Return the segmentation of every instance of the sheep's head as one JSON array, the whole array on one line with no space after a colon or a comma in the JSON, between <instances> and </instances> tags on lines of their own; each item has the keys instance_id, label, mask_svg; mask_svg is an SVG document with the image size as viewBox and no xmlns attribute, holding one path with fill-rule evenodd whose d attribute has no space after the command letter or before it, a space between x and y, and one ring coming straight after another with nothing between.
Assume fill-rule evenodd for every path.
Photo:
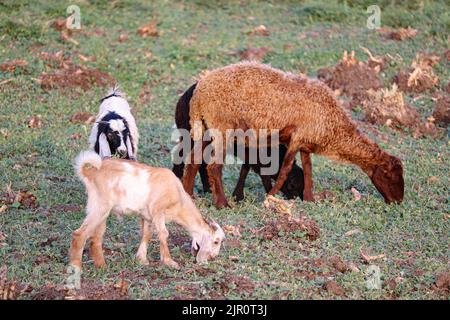
<instances>
[{"instance_id":1,"label":"sheep's head","mask_svg":"<svg viewBox=\"0 0 450 320\"><path fill-rule=\"evenodd\" d=\"M196 258L197 263L205 263L209 260L211 260L216 257L219 253L223 239L226 237L222 229L216 222L212 221L208 221L208 231L199 239L193 238L192 243L191 252Z\"/></svg>"},{"instance_id":2,"label":"sheep's head","mask_svg":"<svg viewBox=\"0 0 450 320\"><path fill-rule=\"evenodd\" d=\"M298 166L294 162L292 169L287 178L280 191L289 199L293 199L297 197L301 198L303 201L304 183L304 179L303 170Z\"/></svg>"},{"instance_id":3,"label":"sheep's head","mask_svg":"<svg viewBox=\"0 0 450 320\"><path fill-rule=\"evenodd\" d=\"M131 143L131 138L127 122L123 119L119 117L114 117L114 113L109 119L105 119L97 122L98 124L98 137L96 145L96 152L102 155L106 154L112 156L117 155L121 158L132 159L133 155ZM106 153L101 149L110 149Z\"/></svg>"},{"instance_id":4,"label":"sheep's head","mask_svg":"<svg viewBox=\"0 0 450 320\"><path fill-rule=\"evenodd\" d=\"M369 175L372 181L379 192L384 196L385 202L389 204L393 202L400 203L402 202L404 195L404 188L403 169L401 161L397 158L393 156L389 156L388 161L381 165L376 166L373 170L371 174Z\"/></svg>"}]
</instances>

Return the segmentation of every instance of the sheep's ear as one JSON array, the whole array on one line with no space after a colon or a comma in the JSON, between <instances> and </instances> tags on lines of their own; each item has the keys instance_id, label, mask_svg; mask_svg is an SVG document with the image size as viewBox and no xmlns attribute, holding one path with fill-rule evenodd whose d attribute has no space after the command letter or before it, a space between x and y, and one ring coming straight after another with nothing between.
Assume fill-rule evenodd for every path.
<instances>
[{"instance_id":1,"label":"sheep's ear","mask_svg":"<svg viewBox=\"0 0 450 320\"><path fill-rule=\"evenodd\" d=\"M110 122L101 120L99 121L98 121L95 123L102 124L107 124Z\"/></svg>"},{"instance_id":2,"label":"sheep's ear","mask_svg":"<svg viewBox=\"0 0 450 320\"><path fill-rule=\"evenodd\" d=\"M99 136L99 154L102 159L111 157L111 151L105 134L103 133L102 132Z\"/></svg>"}]
</instances>

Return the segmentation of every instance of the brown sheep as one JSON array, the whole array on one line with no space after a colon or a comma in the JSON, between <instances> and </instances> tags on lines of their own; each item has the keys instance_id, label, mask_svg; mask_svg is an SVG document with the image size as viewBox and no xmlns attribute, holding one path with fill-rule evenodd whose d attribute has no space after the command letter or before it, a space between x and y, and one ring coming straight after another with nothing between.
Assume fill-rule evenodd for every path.
<instances>
[{"instance_id":1,"label":"brown sheep","mask_svg":"<svg viewBox=\"0 0 450 320\"><path fill-rule=\"evenodd\" d=\"M190 103L190 112L191 134L195 141L201 141L205 127L217 129L225 141L227 129L258 129L279 130L280 142L289 146L277 180L268 194L273 195L279 191L285 180L295 158L296 153L300 150L305 179L304 200L312 200L312 174L310 153L316 153L341 162L356 164L368 175L387 203L403 201L404 190L403 169L400 160L384 151L375 143L360 133L355 125L339 104L330 89L322 82L287 73L256 62L243 62L214 70L206 74L199 80ZM222 164L217 161L206 166L212 184L213 197L216 207L228 206L223 190L221 179ZM194 165L188 165L185 170L183 184L187 193L192 194L193 178L199 168ZM223 150L216 150L216 154L225 154ZM225 143L221 148L227 148ZM214 148L219 148L215 143Z\"/></svg>"}]
</instances>

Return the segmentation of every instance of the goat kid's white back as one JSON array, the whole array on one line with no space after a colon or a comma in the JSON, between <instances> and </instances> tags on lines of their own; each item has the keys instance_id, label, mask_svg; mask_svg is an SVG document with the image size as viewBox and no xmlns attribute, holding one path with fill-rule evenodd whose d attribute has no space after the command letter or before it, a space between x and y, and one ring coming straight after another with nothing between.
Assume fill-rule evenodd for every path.
<instances>
[{"instance_id":1,"label":"goat kid's white back","mask_svg":"<svg viewBox=\"0 0 450 320\"><path fill-rule=\"evenodd\" d=\"M137 126L134 118L131 113L131 109L123 93L116 88L110 89L107 95L115 94L118 96L113 96L103 101L99 108L99 112L96 118L96 122L92 127L89 139L90 150L94 150L98 131L98 123L104 116L110 112L114 112L122 117L127 121L132 141L132 146L128 138L127 143L127 150L134 150L134 156L136 157L139 136ZM110 157L112 153L108 153L109 147L106 136L102 135L99 138L100 150L102 150L100 156L105 157Z\"/></svg>"}]
</instances>

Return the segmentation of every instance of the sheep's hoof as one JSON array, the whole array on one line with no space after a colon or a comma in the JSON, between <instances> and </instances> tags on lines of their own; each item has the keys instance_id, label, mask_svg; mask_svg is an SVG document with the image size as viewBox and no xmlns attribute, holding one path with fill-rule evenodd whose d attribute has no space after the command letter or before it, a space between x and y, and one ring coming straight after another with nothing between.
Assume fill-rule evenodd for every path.
<instances>
[{"instance_id":1,"label":"sheep's hoof","mask_svg":"<svg viewBox=\"0 0 450 320\"><path fill-rule=\"evenodd\" d=\"M234 193L231 195L235 198L236 202L239 202L243 200L244 199L244 195L240 193Z\"/></svg>"},{"instance_id":2,"label":"sheep's hoof","mask_svg":"<svg viewBox=\"0 0 450 320\"><path fill-rule=\"evenodd\" d=\"M314 202L315 201L314 197L312 193L304 193L303 200L306 201Z\"/></svg>"},{"instance_id":3,"label":"sheep's hoof","mask_svg":"<svg viewBox=\"0 0 450 320\"><path fill-rule=\"evenodd\" d=\"M230 206L226 200L222 201L215 202L217 203L215 205L217 209L228 208L230 208Z\"/></svg>"},{"instance_id":4,"label":"sheep's hoof","mask_svg":"<svg viewBox=\"0 0 450 320\"><path fill-rule=\"evenodd\" d=\"M178 263L171 259L167 259L162 261L164 265L165 264L167 266L175 269L178 270L180 269L180 267Z\"/></svg>"}]
</instances>

